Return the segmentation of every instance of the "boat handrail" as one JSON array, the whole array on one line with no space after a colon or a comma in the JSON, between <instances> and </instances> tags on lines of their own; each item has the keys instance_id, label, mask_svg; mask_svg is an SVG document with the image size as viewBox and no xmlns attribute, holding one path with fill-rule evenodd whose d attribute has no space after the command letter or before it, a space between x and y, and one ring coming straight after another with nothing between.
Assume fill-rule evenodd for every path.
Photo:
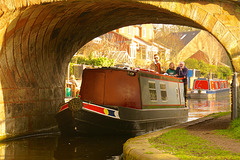
<instances>
[{"instance_id":1,"label":"boat handrail","mask_svg":"<svg viewBox=\"0 0 240 160\"><path fill-rule=\"evenodd\" d=\"M205 78L197 78L199 79L195 79L198 80L208 80Z\"/></svg>"}]
</instances>

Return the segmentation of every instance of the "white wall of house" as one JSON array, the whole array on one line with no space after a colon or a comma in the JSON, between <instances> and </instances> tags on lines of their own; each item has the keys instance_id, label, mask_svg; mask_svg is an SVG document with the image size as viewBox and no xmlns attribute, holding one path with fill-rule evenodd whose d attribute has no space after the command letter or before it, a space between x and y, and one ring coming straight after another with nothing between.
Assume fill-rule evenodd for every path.
<instances>
[{"instance_id":1,"label":"white wall of house","mask_svg":"<svg viewBox=\"0 0 240 160\"><path fill-rule=\"evenodd\" d=\"M134 42L133 41L130 45L130 52L131 58L136 58L137 48L137 44Z\"/></svg>"}]
</instances>

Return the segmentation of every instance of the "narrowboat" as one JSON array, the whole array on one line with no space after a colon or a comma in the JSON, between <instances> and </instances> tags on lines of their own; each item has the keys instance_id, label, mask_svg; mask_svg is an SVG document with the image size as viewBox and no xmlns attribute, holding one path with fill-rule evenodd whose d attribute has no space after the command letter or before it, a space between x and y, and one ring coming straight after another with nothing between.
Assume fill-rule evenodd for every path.
<instances>
[{"instance_id":1,"label":"narrowboat","mask_svg":"<svg viewBox=\"0 0 240 160\"><path fill-rule=\"evenodd\" d=\"M62 135L76 135L105 134L122 134L136 136L168 126L187 121L188 115L188 110L185 106L184 91L184 86L182 79L160 74L147 70L136 70L113 68L99 68L95 69L85 69L83 72L81 89L79 97L71 100L67 103L60 105L59 111L56 116L59 129Z\"/></svg>"},{"instance_id":2,"label":"narrowboat","mask_svg":"<svg viewBox=\"0 0 240 160\"><path fill-rule=\"evenodd\" d=\"M215 99L223 97L229 97L229 93L230 89L227 80L215 79L197 78L199 79L195 79L193 83L193 88L190 94L190 98L197 99Z\"/></svg>"}]
</instances>

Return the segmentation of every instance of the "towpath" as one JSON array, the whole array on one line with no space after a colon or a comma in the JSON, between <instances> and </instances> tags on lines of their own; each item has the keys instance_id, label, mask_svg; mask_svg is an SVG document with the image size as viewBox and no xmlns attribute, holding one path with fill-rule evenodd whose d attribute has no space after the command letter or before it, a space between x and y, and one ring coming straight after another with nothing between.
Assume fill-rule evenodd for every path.
<instances>
[{"instance_id":1,"label":"towpath","mask_svg":"<svg viewBox=\"0 0 240 160\"><path fill-rule=\"evenodd\" d=\"M130 159L143 160L161 160L165 159L165 160L169 159L170 160L179 159L173 155L167 154L163 152L158 150L150 145L148 141L149 138L156 137L162 134L167 132L172 129L181 128L185 128L192 134L200 137L209 141L225 150L231 151L236 153L240 153L240 141L235 140L219 135L213 134L214 130L221 129L226 129L230 126L231 119L230 115L226 115L228 116L217 117L219 118L207 117L201 118L194 121L189 122L176 126L175 126L158 131L147 134L129 139L124 145L123 150L124 159L126 160Z\"/></svg>"}]
</instances>

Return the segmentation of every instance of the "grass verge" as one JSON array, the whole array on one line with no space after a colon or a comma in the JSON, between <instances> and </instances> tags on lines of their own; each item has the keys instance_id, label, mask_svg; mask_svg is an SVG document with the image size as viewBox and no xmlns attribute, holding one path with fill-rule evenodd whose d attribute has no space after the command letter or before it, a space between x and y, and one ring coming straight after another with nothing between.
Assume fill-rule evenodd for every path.
<instances>
[{"instance_id":1,"label":"grass verge","mask_svg":"<svg viewBox=\"0 0 240 160\"><path fill-rule=\"evenodd\" d=\"M215 118L223 116L230 115L232 113L230 112L220 112L216 113L213 113L207 116L208 117L214 117Z\"/></svg>"},{"instance_id":2,"label":"grass verge","mask_svg":"<svg viewBox=\"0 0 240 160\"><path fill-rule=\"evenodd\" d=\"M231 123L229 128L228 129L220 130L215 130L216 135L217 134L224 135L231 138L235 139L240 140L240 118L233 120Z\"/></svg>"},{"instance_id":3,"label":"grass verge","mask_svg":"<svg viewBox=\"0 0 240 160\"><path fill-rule=\"evenodd\" d=\"M233 159L240 159L240 153L238 154L227 151L221 149L216 146L211 145L210 142L207 141L199 137L195 136L189 134L187 130L183 129L175 129L168 132L157 137L156 137L149 139L150 144L154 147L160 150L173 155L184 160L197 159L202 159L200 160L209 159L214 160Z\"/></svg>"}]
</instances>

